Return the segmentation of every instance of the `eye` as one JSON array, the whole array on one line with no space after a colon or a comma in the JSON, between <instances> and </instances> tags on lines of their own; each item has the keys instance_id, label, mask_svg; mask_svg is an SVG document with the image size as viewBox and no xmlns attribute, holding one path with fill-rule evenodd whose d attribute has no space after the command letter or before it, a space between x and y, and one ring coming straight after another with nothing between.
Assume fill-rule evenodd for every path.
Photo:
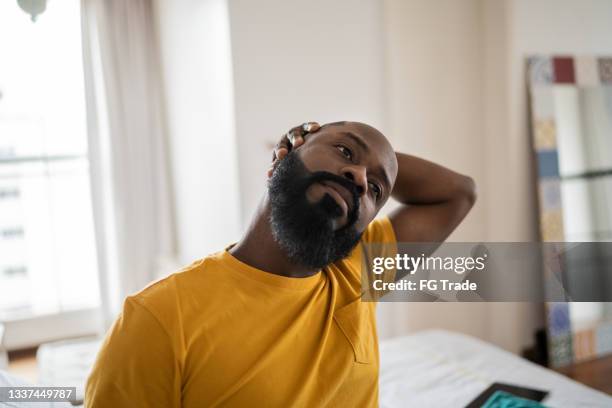
<instances>
[{"instance_id":1,"label":"eye","mask_svg":"<svg viewBox=\"0 0 612 408\"><path fill-rule=\"evenodd\" d=\"M370 190L374 192L377 201L378 200L381 198L382 193L382 189L376 184L372 182L369 183L370 187Z\"/></svg>"},{"instance_id":2,"label":"eye","mask_svg":"<svg viewBox=\"0 0 612 408\"><path fill-rule=\"evenodd\" d=\"M340 151L347 159L352 161L353 156L352 151L348 148L342 145L336 145L336 146Z\"/></svg>"}]
</instances>

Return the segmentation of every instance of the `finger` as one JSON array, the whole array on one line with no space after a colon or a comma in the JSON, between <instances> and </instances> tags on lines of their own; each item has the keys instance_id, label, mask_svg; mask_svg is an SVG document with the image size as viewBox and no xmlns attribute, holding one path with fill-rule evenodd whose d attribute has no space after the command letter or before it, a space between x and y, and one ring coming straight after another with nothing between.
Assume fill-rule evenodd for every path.
<instances>
[{"instance_id":1,"label":"finger","mask_svg":"<svg viewBox=\"0 0 612 408\"><path fill-rule=\"evenodd\" d=\"M300 125L299 127L295 127L293 128L285 135L289 143L290 148L292 148L297 147L303 143L303 136L304 132L301 127Z\"/></svg>"},{"instance_id":2,"label":"finger","mask_svg":"<svg viewBox=\"0 0 612 408\"><path fill-rule=\"evenodd\" d=\"M284 135L281 139L276 145L273 152L273 162L278 159L284 158L288 153L290 151L295 147L299 146L304 141L296 140L295 144L290 141L294 138L289 132Z\"/></svg>"},{"instance_id":3,"label":"finger","mask_svg":"<svg viewBox=\"0 0 612 408\"><path fill-rule=\"evenodd\" d=\"M283 156L291 150L292 146L291 142L289 140L288 136L285 134L282 138L275 146L273 152L273 161L277 159L279 155Z\"/></svg>"},{"instance_id":4,"label":"finger","mask_svg":"<svg viewBox=\"0 0 612 408\"><path fill-rule=\"evenodd\" d=\"M293 128L288 132L288 136L289 140L293 147L297 147L304 143L304 137L306 134L315 132L321 128L318 122L306 122L302 124Z\"/></svg>"},{"instance_id":5,"label":"finger","mask_svg":"<svg viewBox=\"0 0 612 408\"><path fill-rule=\"evenodd\" d=\"M292 143L294 149L300 146L304 143L304 137L303 135L301 136L295 136Z\"/></svg>"},{"instance_id":6,"label":"finger","mask_svg":"<svg viewBox=\"0 0 612 408\"><path fill-rule=\"evenodd\" d=\"M320 128L320 124L317 122L307 122L302 125L302 126L305 132L310 133L312 133L318 131Z\"/></svg>"},{"instance_id":7,"label":"finger","mask_svg":"<svg viewBox=\"0 0 612 408\"><path fill-rule=\"evenodd\" d=\"M276 156L279 160L284 158L288 153L288 149L284 147L280 147L276 152Z\"/></svg>"},{"instance_id":8,"label":"finger","mask_svg":"<svg viewBox=\"0 0 612 408\"><path fill-rule=\"evenodd\" d=\"M318 122L306 122L298 126L294 127L282 137L280 141L277 143L273 152L272 162L274 163L277 159L282 159L294 148L298 147L304 143L304 135L308 133L312 133L317 131L321 128Z\"/></svg>"},{"instance_id":9,"label":"finger","mask_svg":"<svg viewBox=\"0 0 612 408\"><path fill-rule=\"evenodd\" d=\"M281 160L284 156L283 157L275 159L270 165L267 171L268 178L271 177L274 171L279 164Z\"/></svg>"}]
</instances>

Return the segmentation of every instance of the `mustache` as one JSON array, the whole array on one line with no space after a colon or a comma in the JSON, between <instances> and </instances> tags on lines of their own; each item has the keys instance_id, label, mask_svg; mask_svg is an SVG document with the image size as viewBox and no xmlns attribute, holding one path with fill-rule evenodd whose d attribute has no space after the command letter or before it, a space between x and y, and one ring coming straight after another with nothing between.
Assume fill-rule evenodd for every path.
<instances>
[{"instance_id":1,"label":"mustache","mask_svg":"<svg viewBox=\"0 0 612 408\"><path fill-rule=\"evenodd\" d=\"M315 172L311 172L307 180L307 186L317 182L326 181L332 181L347 189L350 193L352 198L351 208L348 214L346 225L340 229L350 227L356 221L359 215L359 189L355 183L346 178L324 171L317 171Z\"/></svg>"}]
</instances>

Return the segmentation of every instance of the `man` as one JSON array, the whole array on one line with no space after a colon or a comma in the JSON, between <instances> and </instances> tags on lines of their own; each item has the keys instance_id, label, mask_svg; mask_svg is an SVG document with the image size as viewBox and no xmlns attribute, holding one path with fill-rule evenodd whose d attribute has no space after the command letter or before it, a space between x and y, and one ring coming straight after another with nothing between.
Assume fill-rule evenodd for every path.
<instances>
[{"instance_id":1,"label":"man","mask_svg":"<svg viewBox=\"0 0 612 408\"><path fill-rule=\"evenodd\" d=\"M378 405L378 347L375 322L375 302L361 302L361 243L386 243L390 247L401 241L442 242L468 213L476 198L473 179L422 159L396 152L378 130L358 122L337 122L320 127L316 122L292 129L276 147L269 175L268 189L247 232L239 242L205 258L127 298L122 313L105 340L87 384L86 407L185 407L230 406L368 407ZM389 216L373 219L391 196L403 204Z\"/></svg>"}]
</instances>

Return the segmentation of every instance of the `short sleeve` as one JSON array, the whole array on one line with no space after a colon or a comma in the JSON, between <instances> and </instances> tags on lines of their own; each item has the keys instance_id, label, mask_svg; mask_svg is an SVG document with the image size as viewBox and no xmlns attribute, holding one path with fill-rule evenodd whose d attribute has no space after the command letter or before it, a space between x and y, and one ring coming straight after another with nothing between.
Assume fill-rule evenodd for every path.
<instances>
[{"instance_id":1,"label":"short sleeve","mask_svg":"<svg viewBox=\"0 0 612 408\"><path fill-rule=\"evenodd\" d=\"M124 303L123 310L108 333L97 356L94 366L87 381L85 393L85 408L110 407L180 407L181 389L180 368L171 344L170 337L153 314L134 297L128 297Z\"/></svg>"},{"instance_id":2,"label":"short sleeve","mask_svg":"<svg viewBox=\"0 0 612 408\"><path fill-rule=\"evenodd\" d=\"M375 258L395 258L397 251L397 242L394 230L390 220L388 216L383 216L372 221L363 233L360 243L362 247L363 262L367 264L365 268L362 268L362 293L368 298L374 300L385 294L382 292L373 292L372 283L376 280L381 280L384 282L393 282L396 274L396 269L386 269L381 275L374 274L371 267Z\"/></svg>"}]
</instances>

